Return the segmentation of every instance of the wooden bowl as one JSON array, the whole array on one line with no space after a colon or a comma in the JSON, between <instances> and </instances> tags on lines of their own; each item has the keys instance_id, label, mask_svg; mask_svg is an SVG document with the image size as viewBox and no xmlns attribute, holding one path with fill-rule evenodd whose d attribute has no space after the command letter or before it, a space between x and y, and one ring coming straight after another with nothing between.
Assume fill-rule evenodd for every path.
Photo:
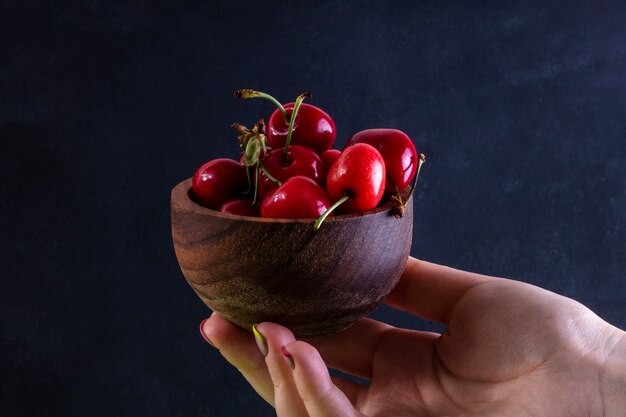
<instances>
[{"instance_id":1,"label":"wooden bowl","mask_svg":"<svg viewBox=\"0 0 626 417\"><path fill-rule=\"evenodd\" d=\"M363 214L329 217L317 232L313 230L314 219L290 220L256 218L228 214L204 208L192 200L191 179L187 179L176 186L171 192L171 215L174 249L183 274L191 286L206 305L227 319L248 330L255 323L270 321L285 325L298 337L312 337L340 331L379 306L398 281L410 252L412 237L413 213L412 198L407 202L404 216L399 219L391 215L389 206L381 207Z\"/></svg>"}]
</instances>

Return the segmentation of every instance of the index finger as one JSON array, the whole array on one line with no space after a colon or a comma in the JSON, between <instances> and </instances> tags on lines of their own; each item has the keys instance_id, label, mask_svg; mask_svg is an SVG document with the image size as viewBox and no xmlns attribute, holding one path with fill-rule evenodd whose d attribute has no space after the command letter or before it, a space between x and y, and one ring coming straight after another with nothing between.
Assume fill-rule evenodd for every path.
<instances>
[{"instance_id":1,"label":"index finger","mask_svg":"<svg viewBox=\"0 0 626 417\"><path fill-rule=\"evenodd\" d=\"M458 302L471 288L494 279L490 277L460 270L419 260L413 257L409 257L402 275L397 285L385 299L385 303L395 308L406 311L431 321L447 323L451 312Z\"/></svg>"}]
</instances>

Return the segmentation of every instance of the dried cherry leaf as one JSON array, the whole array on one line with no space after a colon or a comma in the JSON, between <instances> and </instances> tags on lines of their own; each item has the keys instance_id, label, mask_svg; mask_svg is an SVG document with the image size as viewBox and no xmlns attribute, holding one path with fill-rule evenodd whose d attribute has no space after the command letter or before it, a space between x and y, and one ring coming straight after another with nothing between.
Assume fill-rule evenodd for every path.
<instances>
[{"instance_id":1,"label":"dried cherry leaf","mask_svg":"<svg viewBox=\"0 0 626 417\"><path fill-rule=\"evenodd\" d=\"M256 165L259 160L261 152L263 147L259 140L255 137L248 141L245 149L244 156L244 164L249 167Z\"/></svg>"}]
</instances>

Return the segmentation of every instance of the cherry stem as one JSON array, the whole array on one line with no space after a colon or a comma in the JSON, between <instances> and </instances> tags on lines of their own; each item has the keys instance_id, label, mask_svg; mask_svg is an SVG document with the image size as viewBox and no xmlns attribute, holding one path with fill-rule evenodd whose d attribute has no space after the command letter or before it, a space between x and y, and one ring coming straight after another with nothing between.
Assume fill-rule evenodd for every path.
<instances>
[{"instance_id":1,"label":"cherry stem","mask_svg":"<svg viewBox=\"0 0 626 417\"><path fill-rule=\"evenodd\" d=\"M248 187L245 193L248 196L252 189L252 182L250 174L250 167L245 166L248 183Z\"/></svg>"},{"instance_id":2,"label":"cherry stem","mask_svg":"<svg viewBox=\"0 0 626 417\"><path fill-rule=\"evenodd\" d=\"M284 154L287 155L288 148L290 144L296 117L302 102L306 98L310 98L312 93L303 93L298 96L294 104L289 122L287 139L286 140Z\"/></svg>"},{"instance_id":3,"label":"cherry stem","mask_svg":"<svg viewBox=\"0 0 626 417\"><path fill-rule=\"evenodd\" d=\"M424 154L419 154L418 157L419 160L418 165L417 171L412 184L411 189L408 196L407 195L406 201L408 201L411 197L416 187L420 171L423 164L425 163L426 159Z\"/></svg>"},{"instance_id":4,"label":"cherry stem","mask_svg":"<svg viewBox=\"0 0 626 417\"><path fill-rule=\"evenodd\" d=\"M254 195L252 205L253 206L257 203L258 193L259 175L258 171L259 172L260 161L257 161L256 166L255 184L254 191Z\"/></svg>"},{"instance_id":5,"label":"cherry stem","mask_svg":"<svg viewBox=\"0 0 626 417\"><path fill-rule=\"evenodd\" d=\"M259 162L259 167L268 178L269 179L280 186L282 185L282 182L277 179L270 174L264 166L264 165Z\"/></svg>"},{"instance_id":6,"label":"cherry stem","mask_svg":"<svg viewBox=\"0 0 626 417\"><path fill-rule=\"evenodd\" d=\"M314 226L313 225L314 230L318 230L321 226L321 225L330 214L338 207L352 197L348 194L345 194L342 198L338 200L334 203L315 221Z\"/></svg>"},{"instance_id":7,"label":"cherry stem","mask_svg":"<svg viewBox=\"0 0 626 417\"><path fill-rule=\"evenodd\" d=\"M269 94L249 89L242 89L242 90L233 91L233 95L238 98L244 99L255 98L263 98L272 102L278 109L282 114L284 118L286 124L289 123L290 117L286 110L280 102Z\"/></svg>"}]
</instances>

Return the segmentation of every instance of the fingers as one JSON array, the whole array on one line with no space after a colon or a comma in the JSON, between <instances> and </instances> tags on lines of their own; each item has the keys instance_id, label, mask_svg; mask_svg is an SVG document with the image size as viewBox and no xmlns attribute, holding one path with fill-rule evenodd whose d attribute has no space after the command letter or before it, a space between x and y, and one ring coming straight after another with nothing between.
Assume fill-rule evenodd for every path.
<instances>
[{"instance_id":1,"label":"fingers","mask_svg":"<svg viewBox=\"0 0 626 417\"><path fill-rule=\"evenodd\" d=\"M274 405L274 387L267 368L264 357L259 350L254 340L250 333L226 320L217 313L213 313L210 318L206 320L201 324L200 329L202 335L210 343L217 348L227 361L239 370L257 393L267 402Z\"/></svg>"},{"instance_id":2,"label":"fingers","mask_svg":"<svg viewBox=\"0 0 626 417\"><path fill-rule=\"evenodd\" d=\"M201 323L200 330L204 338L218 349L227 360L240 371L261 397L274 406L278 417L305 417L362 416L352 407L352 402L356 402L366 387L340 378L331 379L326 366L317 350L312 346L304 342L296 342L292 333L285 327L271 323L261 323L255 327L255 336L224 319L218 314L213 314L210 318ZM365 323L361 326L373 339L377 329L374 321L368 320L373 323ZM342 362L347 355L338 355L338 361ZM296 371L296 359L300 365ZM364 353L359 354L364 357Z\"/></svg>"},{"instance_id":3,"label":"fingers","mask_svg":"<svg viewBox=\"0 0 626 417\"><path fill-rule=\"evenodd\" d=\"M432 321L447 323L451 311L457 303L469 289L481 284L496 279L490 277L463 271L422 261L409 257L399 283L385 300L388 305L414 314Z\"/></svg>"},{"instance_id":4,"label":"fingers","mask_svg":"<svg viewBox=\"0 0 626 417\"><path fill-rule=\"evenodd\" d=\"M357 401L362 390L358 388L358 384L343 380L344 389L353 397L349 399L332 381L325 364L317 350L306 342L296 341L284 346L284 354L293 366L293 377L299 394L310 417L363 416L353 406Z\"/></svg>"},{"instance_id":5,"label":"fingers","mask_svg":"<svg viewBox=\"0 0 626 417\"><path fill-rule=\"evenodd\" d=\"M380 344L381 339L394 327L368 318L361 318L348 328L342 332L322 337L309 339L306 341L317 348L327 366L366 379L372 379L372 366L375 353L377 348Z\"/></svg>"},{"instance_id":6,"label":"fingers","mask_svg":"<svg viewBox=\"0 0 626 417\"><path fill-rule=\"evenodd\" d=\"M274 405L276 409L276 413L278 417L309 417L303 402L298 393L293 377L292 369L289 363L284 356L281 349L287 344L291 343L295 340L293 334L285 327L273 323L265 322L255 326L255 335L259 344L259 349L267 353L265 360L274 389Z\"/></svg>"},{"instance_id":7,"label":"fingers","mask_svg":"<svg viewBox=\"0 0 626 417\"><path fill-rule=\"evenodd\" d=\"M255 332L261 351L266 352L266 363L273 383L276 412L278 417L309 417L360 416L352 405L352 401L356 402L362 391L366 388L349 381L337 379L337 383L341 385L342 390L334 384L328 372L327 366L316 349L312 346L304 342L296 342L292 333L286 328L276 324L266 322L255 326ZM344 395L343 389L349 396Z\"/></svg>"}]
</instances>

